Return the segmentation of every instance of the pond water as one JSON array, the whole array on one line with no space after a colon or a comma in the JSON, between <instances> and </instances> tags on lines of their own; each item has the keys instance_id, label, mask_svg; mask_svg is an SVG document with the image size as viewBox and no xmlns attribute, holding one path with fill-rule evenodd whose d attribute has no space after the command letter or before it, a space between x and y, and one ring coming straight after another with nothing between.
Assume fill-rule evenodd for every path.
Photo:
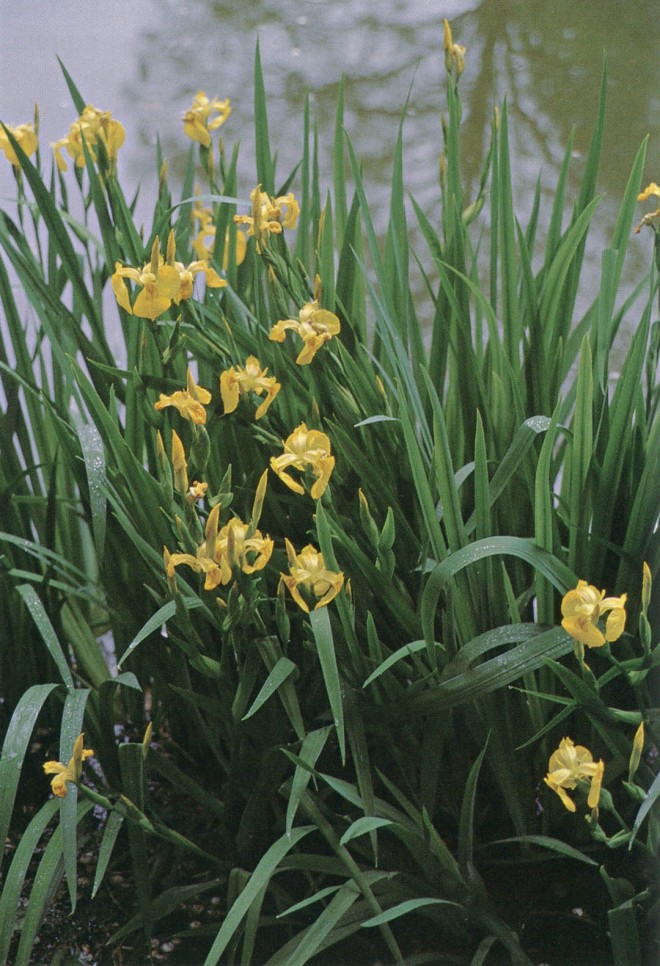
<instances>
[{"instance_id":1,"label":"pond water","mask_svg":"<svg viewBox=\"0 0 660 966\"><path fill-rule=\"evenodd\" d=\"M158 133L172 172L180 171L189 146L180 119L198 89L232 101L232 115L222 131L228 146L241 139L241 193L246 196L255 182L252 135L253 63L255 44L259 36L268 99L271 141L278 154L278 179L283 181L300 157L304 95L308 90L320 133L322 186L331 184L332 130L340 76L346 77L346 127L362 162L375 223L384 226L393 147L403 106L409 97L404 132L406 186L433 220L439 204L437 178L443 89L442 17L451 19L455 39L467 47L466 69L460 83L464 103L463 144L469 188L474 186L485 148L493 105L508 95L517 213L523 224L539 175L547 212L569 131L575 127L575 163L569 198L575 196L594 121L604 54L608 65L608 113L599 189L605 195L593 225L586 266L596 285L602 246L607 246L635 153L645 135L650 134L646 180L660 180L660 23L657 0L589 0L577 3L572 0L365 0L250 0L106 0L102 4L75 0L28 0L0 6L0 118L12 124L29 120L39 102L42 146L64 135L75 115L56 57L61 57L86 100L120 118L128 131L119 159L123 182L142 183L145 220L150 210L156 186L154 144ZM633 237L624 282L628 289L649 266L651 241L649 233ZM4 163L0 168L0 194L4 201L14 195L13 178Z\"/></svg>"}]
</instances>

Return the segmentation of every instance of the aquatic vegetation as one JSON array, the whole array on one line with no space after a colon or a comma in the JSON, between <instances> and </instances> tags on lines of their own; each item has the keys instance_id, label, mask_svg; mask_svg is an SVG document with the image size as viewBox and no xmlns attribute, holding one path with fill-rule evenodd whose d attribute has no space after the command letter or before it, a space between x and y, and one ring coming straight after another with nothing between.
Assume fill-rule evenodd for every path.
<instances>
[{"instance_id":1,"label":"aquatic vegetation","mask_svg":"<svg viewBox=\"0 0 660 966\"><path fill-rule=\"evenodd\" d=\"M570 738L566 737L561 740L558 748L550 757L547 775L544 779L545 784L557 793L566 809L572 812L576 811L575 803L565 789L573 790L582 782L589 786L587 802L590 809L596 809L599 801L604 771L603 761L594 762L591 752L585 747L576 745Z\"/></svg>"},{"instance_id":2,"label":"aquatic vegetation","mask_svg":"<svg viewBox=\"0 0 660 966\"><path fill-rule=\"evenodd\" d=\"M14 139L27 156L34 154L37 149L38 143L38 137L33 123L25 123L14 126L6 125L0 129L0 148L4 153L6 158L13 166L18 168L20 164L14 148L8 136L8 132Z\"/></svg>"},{"instance_id":3,"label":"aquatic vegetation","mask_svg":"<svg viewBox=\"0 0 660 966\"><path fill-rule=\"evenodd\" d=\"M258 359L254 356L249 356L246 360L244 366L233 366L221 373L220 378L221 397L226 415L236 410L240 397L254 391L258 397L265 393L265 397L258 407L255 413L255 419L259 419L265 415L270 405L282 387L273 376L267 376L268 368L262 369Z\"/></svg>"},{"instance_id":4,"label":"aquatic vegetation","mask_svg":"<svg viewBox=\"0 0 660 966\"><path fill-rule=\"evenodd\" d=\"M200 90L193 99L191 106L185 113L183 119L184 132L192 140L207 148L211 146L211 133L221 127L227 120L231 112L230 99L219 100L218 98L209 99L204 91Z\"/></svg>"},{"instance_id":5,"label":"aquatic vegetation","mask_svg":"<svg viewBox=\"0 0 660 966\"><path fill-rule=\"evenodd\" d=\"M82 776L83 762L94 755L93 749L84 749L84 735L80 734L74 744L72 754L67 765L55 760L44 762L43 769L46 774L55 776L51 781L52 793L59 798L64 798L67 794L67 783L79 784Z\"/></svg>"},{"instance_id":6,"label":"aquatic vegetation","mask_svg":"<svg viewBox=\"0 0 660 966\"><path fill-rule=\"evenodd\" d=\"M289 574L281 573L281 581L301 609L308 613L312 602L315 609L327 606L338 594L344 583L344 574L340 572L332 572L326 566L322 554L311 543L297 553L290 541L285 539L286 548L289 565Z\"/></svg>"},{"instance_id":7,"label":"aquatic vegetation","mask_svg":"<svg viewBox=\"0 0 660 966\"><path fill-rule=\"evenodd\" d=\"M311 363L318 350L340 332L341 328L339 319L335 314L319 307L318 301L314 300L301 308L298 319L279 320L270 331L269 338L277 342L285 342L287 329L295 331L303 341L304 345L296 360L297 365L307 365Z\"/></svg>"},{"instance_id":8,"label":"aquatic vegetation","mask_svg":"<svg viewBox=\"0 0 660 966\"><path fill-rule=\"evenodd\" d=\"M633 231L640 205L660 195L654 182L642 191L646 144L637 153L596 291L579 308L586 238L597 213L596 177L603 138L606 78L580 190L568 197L570 144L543 240L537 233L540 193L530 213L515 207L506 104L494 112L482 174L470 198L461 172L461 82L471 60L444 21L445 88L437 204L421 206L407 195L401 137L394 133L391 205L379 238L339 92L331 185L320 184L317 157L324 139L305 112L300 166L280 173L270 142L260 58L255 59L255 182L247 215L235 152L213 146L232 106L199 90L183 120L188 156L180 202L161 156L152 224L137 225L115 161L128 133L109 113L87 106L45 161L29 124L6 130L0 146L15 169L18 208L0 216L1 379L0 459L0 716L6 731L0 765L0 828L8 842L0 901L0 959L27 966L44 911L56 895L76 920L78 895L89 897L96 931L120 959L125 942L143 959L173 927L169 916L194 903L204 927L180 933L208 963L347 961L545 962L557 957L556 940L572 915L571 953L597 962L641 963L652 944L660 831L656 705L658 650L651 589L658 562L657 211L641 218L655 233ZM620 297L621 268L630 243L649 246L649 270L633 300ZM117 882L133 902L117 926ZM95 874L78 875L80 843ZM415 264L425 277L422 295L410 285ZM78 112L86 103L71 84Z\"/></svg>"},{"instance_id":9,"label":"aquatic vegetation","mask_svg":"<svg viewBox=\"0 0 660 966\"><path fill-rule=\"evenodd\" d=\"M284 452L280 455L271 457L270 466L284 484L295 493L304 494L305 489L301 482L292 477L289 471L294 468L304 474L310 471L315 480L310 489L310 494L313 499L318 499L323 495L335 466L335 458L331 454L331 443L328 435L318 430L309 430L303 421L282 443Z\"/></svg>"},{"instance_id":10,"label":"aquatic vegetation","mask_svg":"<svg viewBox=\"0 0 660 966\"><path fill-rule=\"evenodd\" d=\"M625 629L627 593L617 597L605 597L605 591L601 591L581 579L576 588L564 595L561 606L563 627L575 640L589 647L599 647L618 640ZM607 613L606 623L604 633L598 626L599 619Z\"/></svg>"},{"instance_id":11,"label":"aquatic vegetation","mask_svg":"<svg viewBox=\"0 0 660 966\"><path fill-rule=\"evenodd\" d=\"M102 111L88 104L77 119L70 126L68 135L54 142L52 146L58 170L64 172L68 170L68 165L62 153L63 148L78 168L84 168L86 164L85 150L93 163L97 163L98 145L102 145L111 167L115 165L119 150L124 143L126 134L124 126L118 120L114 119L109 111Z\"/></svg>"}]
</instances>

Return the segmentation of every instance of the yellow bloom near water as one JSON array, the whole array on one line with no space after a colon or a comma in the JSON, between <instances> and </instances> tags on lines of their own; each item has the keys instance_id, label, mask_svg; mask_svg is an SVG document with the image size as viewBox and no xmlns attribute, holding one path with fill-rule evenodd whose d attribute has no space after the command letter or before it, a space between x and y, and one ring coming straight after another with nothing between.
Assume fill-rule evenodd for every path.
<instances>
[{"instance_id":1,"label":"yellow bloom near water","mask_svg":"<svg viewBox=\"0 0 660 966\"><path fill-rule=\"evenodd\" d=\"M660 187L655 182L651 182L637 197L638 202L642 202L648 200L649 197L654 196L660 199Z\"/></svg>"},{"instance_id":2,"label":"yellow bloom near water","mask_svg":"<svg viewBox=\"0 0 660 966\"><path fill-rule=\"evenodd\" d=\"M255 413L255 420L262 418L282 387L275 377L267 375L267 369L262 369L259 360L254 356L249 356L246 360L244 367L231 367L227 370L223 371L220 377L220 388L225 414L231 413L238 407L239 397L254 392L258 397L265 393L265 397L258 407Z\"/></svg>"},{"instance_id":3,"label":"yellow bloom near water","mask_svg":"<svg viewBox=\"0 0 660 966\"><path fill-rule=\"evenodd\" d=\"M260 184L250 193L251 207L251 215L234 215L234 222L238 224L244 224L248 226L247 234L256 238L258 251L260 251L260 245L266 242L270 234L280 234L285 229L292 229L296 227L300 211L298 203L292 193L274 198L270 197L267 193L261 190Z\"/></svg>"},{"instance_id":4,"label":"yellow bloom near water","mask_svg":"<svg viewBox=\"0 0 660 966\"><path fill-rule=\"evenodd\" d=\"M98 144L102 143L111 165L115 163L120 149L125 139L125 130L122 124L111 116L111 112L99 110L91 105L87 105L78 119L71 124L68 135L60 139L52 144L58 169L63 172L68 168L67 162L62 153L63 148L79 168L84 168L86 163L83 142L93 162L97 161Z\"/></svg>"},{"instance_id":5,"label":"yellow bloom near water","mask_svg":"<svg viewBox=\"0 0 660 966\"><path fill-rule=\"evenodd\" d=\"M231 112L230 99L221 100L217 98L209 99L204 91L200 90L195 96L191 106L185 113L183 117L184 132L189 138L207 148L211 145L211 133L225 123Z\"/></svg>"},{"instance_id":6,"label":"yellow bloom near water","mask_svg":"<svg viewBox=\"0 0 660 966\"><path fill-rule=\"evenodd\" d=\"M224 287L228 283L219 276L206 260L193 261L187 266L174 259L175 247L174 230L169 234L165 258L160 252L160 243L157 235L152 246L150 261L140 269L129 266L123 266L118 261L115 265L115 271L111 278L111 284L118 304L128 313L153 321L169 309L173 303L177 305L182 301L192 296L195 276L202 272L209 287ZM132 304L126 283L127 279L141 289Z\"/></svg>"},{"instance_id":7,"label":"yellow bloom near water","mask_svg":"<svg viewBox=\"0 0 660 966\"><path fill-rule=\"evenodd\" d=\"M325 491L335 464L335 458L331 454L331 445L328 435L315 429L309 430L304 422L295 429L283 443L284 453L269 460L271 468L286 486L296 493L305 494L305 487L290 475L289 470L296 469L304 475L309 471L316 478L309 492L313 499L319 499Z\"/></svg>"},{"instance_id":8,"label":"yellow bloom near water","mask_svg":"<svg viewBox=\"0 0 660 966\"><path fill-rule=\"evenodd\" d=\"M152 246L150 261L140 269L128 266L123 266L118 261L115 265L115 271L111 278L111 284L118 304L127 312L153 321L170 308L173 300L179 293L181 286L179 274L172 263L168 264L160 253L158 235ZM141 289L132 305L126 282L127 278Z\"/></svg>"},{"instance_id":9,"label":"yellow bloom near water","mask_svg":"<svg viewBox=\"0 0 660 966\"><path fill-rule=\"evenodd\" d=\"M562 626L578 644L592 648L616 641L624 631L626 618L625 606L627 599L627 594L616 597L605 597L605 591L600 591L594 586L580 579L577 586L565 595L561 603ZM607 613L604 633L599 626L599 619Z\"/></svg>"},{"instance_id":10,"label":"yellow bloom near water","mask_svg":"<svg viewBox=\"0 0 660 966\"><path fill-rule=\"evenodd\" d=\"M315 300L304 305L300 311L298 320L290 319L278 321L270 331L269 339L280 343L285 341L287 329L295 331L303 341L303 347L296 360L298 365L305 365L310 363L318 350L334 336L340 334L340 322L337 316L328 310L319 307L318 301Z\"/></svg>"},{"instance_id":11,"label":"yellow bloom near water","mask_svg":"<svg viewBox=\"0 0 660 966\"><path fill-rule=\"evenodd\" d=\"M213 590L220 584L225 585L229 583L235 568L248 575L263 569L271 558L274 543L271 539L238 518L232 518L225 526L218 530L220 507L217 503L209 515L205 530L205 541L198 546L195 555L184 553L170 553L166 550L164 555L167 577L173 578L177 566L184 565L205 576L204 590Z\"/></svg>"},{"instance_id":12,"label":"yellow bloom near water","mask_svg":"<svg viewBox=\"0 0 660 966\"><path fill-rule=\"evenodd\" d=\"M561 740L558 748L549 758L548 773L543 780L560 798L565 807L572 812L576 811L575 803L565 790L574 790L580 782L589 783L589 789L587 803L590 809L595 809L598 805L604 771L603 761L595 762L591 753L585 746L576 745L570 738L566 737Z\"/></svg>"},{"instance_id":13,"label":"yellow bloom near water","mask_svg":"<svg viewBox=\"0 0 660 966\"><path fill-rule=\"evenodd\" d=\"M44 772L55 776L51 782L51 790L56 797L63 798L67 796L67 782L79 783L82 775L82 768L83 762L94 754L93 749L84 749L84 734L80 734L74 744L72 755L67 765L55 760L45 762L43 766Z\"/></svg>"},{"instance_id":14,"label":"yellow bloom near water","mask_svg":"<svg viewBox=\"0 0 660 966\"><path fill-rule=\"evenodd\" d=\"M38 137L33 123L27 123L14 126L6 125L7 129L18 143L22 150L29 156L36 152L38 144ZM0 150L2 150L10 163L15 167L19 167L19 161L13 146L10 142L4 127L0 127Z\"/></svg>"},{"instance_id":15,"label":"yellow bloom near water","mask_svg":"<svg viewBox=\"0 0 660 966\"><path fill-rule=\"evenodd\" d=\"M446 70L451 74L455 73L457 79L462 74L465 64L465 58L466 50L465 46L453 42L451 27L447 19L444 19L443 27L444 29L444 44L445 62Z\"/></svg>"},{"instance_id":16,"label":"yellow bloom near water","mask_svg":"<svg viewBox=\"0 0 660 966\"><path fill-rule=\"evenodd\" d=\"M205 406L211 402L211 393L195 383L191 370L187 369L187 389L177 391L170 395L160 394L159 399L154 405L155 409L159 411L170 406L175 407L183 418L197 425L205 425L207 416Z\"/></svg>"},{"instance_id":17,"label":"yellow bloom near water","mask_svg":"<svg viewBox=\"0 0 660 966\"><path fill-rule=\"evenodd\" d=\"M647 186L638 196L637 201L642 203L652 197L660 198L660 186L654 182L650 182ZM646 225L652 226L660 217L660 206L655 211L647 213L636 228L634 233L639 233L642 227Z\"/></svg>"},{"instance_id":18,"label":"yellow bloom near water","mask_svg":"<svg viewBox=\"0 0 660 966\"><path fill-rule=\"evenodd\" d=\"M336 597L344 583L344 573L331 571L326 568L323 556L313 545L307 544L298 555L289 540L285 539L286 548L289 565L289 574L281 573L281 581L287 588L295 601L302 610L309 614L311 604L315 610L326 606Z\"/></svg>"}]
</instances>

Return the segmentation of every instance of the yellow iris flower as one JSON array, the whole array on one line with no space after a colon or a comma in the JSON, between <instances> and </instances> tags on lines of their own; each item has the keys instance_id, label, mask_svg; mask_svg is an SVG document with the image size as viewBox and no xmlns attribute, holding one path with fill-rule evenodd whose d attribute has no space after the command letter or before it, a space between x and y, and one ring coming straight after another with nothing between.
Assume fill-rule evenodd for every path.
<instances>
[{"instance_id":1,"label":"yellow iris flower","mask_svg":"<svg viewBox=\"0 0 660 966\"><path fill-rule=\"evenodd\" d=\"M647 200L652 196L660 199L660 186L652 181L647 186L644 191L639 194L637 199L639 203ZM652 225L655 220L660 219L660 206L653 212L647 213L635 230L635 233L639 233L643 225Z\"/></svg>"},{"instance_id":2,"label":"yellow iris flower","mask_svg":"<svg viewBox=\"0 0 660 966\"><path fill-rule=\"evenodd\" d=\"M548 775L544 777L544 781L560 798L565 807L572 812L576 811L575 803L567 794L566 789L575 789L581 780L590 784L587 802L589 808L594 809L598 806L605 764L601 761L595 763L591 753L586 747L574 744L570 738L566 737L561 740L558 748L549 758Z\"/></svg>"},{"instance_id":3,"label":"yellow iris flower","mask_svg":"<svg viewBox=\"0 0 660 966\"><path fill-rule=\"evenodd\" d=\"M93 749L84 749L84 734L80 734L74 744L72 755L67 765L55 760L44 762L43 769L45 773L55 775L51 782L51 790L56 797L63 798L67 795L66 782L79 783L82 775L82 768L83 762L94 754Z\"/></svg>"},{"instance_id":4,"label":"yellow iris flower","mask_svg":"<svg viewBox=\"0 0 660 966\"><path fill-rule=\"evenodd\" d=\"M227 284L205 260L195 261L186 266L174 258L175 250L175 241L174 230L171 230L168 238L166 256L162 257L158 235L154 240L150 261L140 269L115 263L115 273L111 276L111 283L117 302L124 310L141 318L147 318L153 321L171 307L172 303L178 305L183 300L190 298L193 292L194 279L197 274L204 273L206 284L212 287L223 287ZM125 278L142 288L132 305Z\"/></svg>"},{"instance_id":5,"label":"yellow iris flower","mask_svg":"<svg viewBox=\"0 0 660 966\"><path fill-rule=\"evenodd\" d=\"M295 549L289 540L285 538L286 549L289 565L289 575L281 573L281 582L287 587L293 598L303 611L309 613L310 603L314 603L314 610L326 606L336 597L344 583L344 573L327 570L323 556L311 543L304 547L300 554L296 554Z\"/></svg>"},{"instance_id":6,"label":"yellow iris flower","mask_svg":"<svg viewBox=\"0 0 660 966\"><path fill-rule=\"evenodd\" d=\"M195 96L191 106L185 113L183 117L184 130L187 136L207 148L211 145L210 132L219 128L227 119L231 112L230 99L221 100L217 98L209 99L204 91L199 91Z\"/></svg>"},{"instance_id":7,"label":"yellow iris flower","mask_svg":"<svg viewBox=\"0 0 660 966\"><path fill-rule=\"evenodd\" d=\"M649 197L654 196L660 199L660 187L656 183L652 182L646 187L646 189L638 195L638 202L642 202L648 200Z\"/></svg>"},{"instance_id":8,"label":"yellow iris flower","mask_svg":"<svg viewBox=\"0 0 660 966\"><path fill-rule=\"evenodd\" d=\"M279 234L285 229L292 229L296 227L300 211L298 204L292 192L274 199L261 190L260 184L250 194L252 209L251 215L234 215L235 223L248 225L247 236L254 236L257 241L257 251L260 251L260 244L264 244L270 234Z\"/></svg>"},{"instance_id":9,"label":"yellow iris flower","mask_svg":"<svg viewBox=\"0 0 660 966\"><path fill-rule=\"evenodd\" d=\"M280 343L285 341L287 329L296 331L303 341L304 345L296 360L298 365L305 365L310 363L318 350L334 336L340 333L340 323L338 317L333 313L319 307L318 300L305 304L300 311L298 320L291 319L278 321L270 331L269 339Z\"/></svg>"},{"instance_id":10,"label":"yellow iris flower","mask_svg":"<svg viewBox=\"0 0 660 966\"><path fill-rule=\"evenodd\" d=\"M626 618L625 606L627 599L627 594L616 597L605 597L605 591L599 591L594 585L588 585L586 581L580 580L575 589L569 591L564 597L561 604L562 626L578 644L592 648L616 641L624 631ZM598 626L599 618L608 612L604 633Z\"/></svg>"},{"instance_id":11,"label":"yellow iris flower","mask_svg":"<svg viewBox=\"0 0 660 966\"><path fill-rule=\"evenodd\" d=\"M246 359L245 367L231 367L227 370L223 371L220 377L220 388L225 414L234 412L238 405L239 397L253 391L260 397L265 391L266 396L255 412L255 420L259 419L264 415L281 388L275 377L267 375L267 368L262 370L259 360L254 356L250 356Z\"/></svg>"},{"instance_id":12,"label":"yellow iris flower","mask_svg":"<svg viewBox=\"0 0 660 966\"><path fill-rule=\"evenodd\" d=\"M38 136L32 123L25 123L13 127L9 125L5 126L20 146L26 155L30 156L36 151L38 144ZM20 167L18 158L4 128L0 126L0 150L2 150L10 163L16 167Z\"/></svg>"},{"instance_id":13,"label":"yellow iris flower","mask_svg":"<svg viewBox=\"0 0 660 966\"><path fill-rule=\"evenodd\" d=\"M115 265L115 271L111 278L111 284L118 304L127 312L142 318L153 320L169 309L174 299L179 293L181 286L180 276L172 261L166 262L159 250L159 239L156 235L152 248L150 261L140 269L122 265L118 261ZM142 288L132 306L125 279L128 279Z\"/></svg>"},{"instance_id":14,"label":"yellow iris flower","mask_svg":"<svg viewBox=\"0 0 660 966\"><path fill-rule=\"evenodd\" d=\"M155 409L160 411L169 406L174 406L183 418L197 425L204 425L206 421L206 411L204 407L211 402L211 393L195 383L191 370L187 370L187 390L179 390L170 395L160 394L159 399L154 405Z\"/></svg>"},{"instance_id":15,"label":"yellow iris flower","mask_svg":"<svg viewBox=\"0 0 660 966\"><path fill-rule=\"evenodd\" d=\"M198 547L195 555L184 553L170 553L166 549L164 555L167 577L172 578L178 565L185 565L197 572L205 574L204 590L214 590L219 584L226 585L231 580L234 567L246 574L251 574L264 568L272 555L273 541L237 518L233 518L218 532L218 522L220 507L217 503L209 515L205 530L205 541Z\"/></svg>"},{"instance_id":16,"label":"yellow iris flower","mask_svg":"<svg viewBox=\"0 0 660 966\"><path fill-rule=\"evenodd\" d=\"M311 488L310 493L313 499L319 499L325 491L335 464L335 459L331 454L331 445L328 435L315 429L309 430L303 421L283 443L284 453L276 457L271 457L270 466L286 486L295 492L301 494L305 492L305 488L286 471L296 469L304 473L309 470L316 479Z\"/></svg>"},{"instance_id":17,"label":"yellow iris flower","mask_svg":"<svg viewBox=\"0 0 660 966\"><path fill-rule=\"evenodd\" d=\"M64 147L72 160L80 169L86 165L83 145L83 139L93 163L97 160L96 148L99 142L103 144L109 161L114 164L125 139L125 130L122 124L111 116L109 111L101 111L91 105L87 105L78 119L70 127L68 135L52 144L58 169L63 172L67 170L67 163L61 152Z\"/></svg>"},{"instance_id":18,"label":"yellow iris flower","mask_svg":"<svg viewBox=\"0 0 660 966\"><path fill-rule=\"evenodd\" d=\"M193 293L194 277L201 272L205 278L206 285L215 288L226 287L227 282L217 274L214 268L209 265L208 260L205 259L192 262L186 266L182 263L177 261L173 263L174 267L179 274L180 284L180 288L177 294L173 297L173 301L178 304L182 301L191 297Z\"/></svg>"},{"instance_id":19,"label":"yellow iris flower","mask_svg":"<svg viewBox=\"0 0 660 966\"><path fill-rule=\"evenodd\" d=\"M464 71L466 47L453 42L452 34L450 24L446 18L444 21L444 41L445 65L448 73L452 74L455 72L457 80Z\"/></svg>"}]
</instances>

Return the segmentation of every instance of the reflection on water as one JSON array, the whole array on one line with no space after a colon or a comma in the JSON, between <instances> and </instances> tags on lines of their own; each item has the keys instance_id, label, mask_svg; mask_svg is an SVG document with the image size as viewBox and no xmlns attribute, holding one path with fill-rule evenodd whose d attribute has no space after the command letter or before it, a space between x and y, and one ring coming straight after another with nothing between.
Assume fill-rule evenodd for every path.
<instances>
[{"instance_id":1,"label":"reflection on water","mask_svg":"<svg viewBox=\"0 0 660 966\"><path fill-rule=\"evenodd\" d=\"M442 102L442 16L452 20L455 38L469 48L461 87L465 105L463 143L470 185L474 185L484 151L493 104L508 95L519 218L523 221L538 177L548 204L569 132L575 126L576 169L571 186L574 194L595 117L603 54L608 64L608 118L599 190L606 193L592 230L590 271L599 272L599 248L607 244L634 155L644 135L651 133L646 178L657 180L660 173L660 26L656 0L588 0L544 0L543 4L520 0L363 0L358 4L343 0L267 0L238 4L230 0L116 0L99 5L72 0L32 0L0 15L0 117L12 124L29 119L35 99L39 101L45 141L65 134L74 113L54 55L59 53L87 100L121 118L129 133L120 161L125 176L145 183L147 194L155 189L153 144L158 133L173 171L180 168L188 148L180 118L198 88L232 100L233 113L223 132L228 145L241 140L241 193L247 195L255 180L251 132L254 46L259 36L269 104L271 140L278 153L278 176L282 182L300 158L304 93L308 90L321 135L321 173L324 184L331 184L331 142L339 77L346 77L346 127L363 164L376 224L382 226L391 169L391 154L403 105L409 97L404 136L407 187L432 218L439 201L437 178ZM628 285L644 271L650 258L648 238L633 239L626 277ZM2 171L1 194L8 194L7 172Z\"/></svg>"}]
</instances>

